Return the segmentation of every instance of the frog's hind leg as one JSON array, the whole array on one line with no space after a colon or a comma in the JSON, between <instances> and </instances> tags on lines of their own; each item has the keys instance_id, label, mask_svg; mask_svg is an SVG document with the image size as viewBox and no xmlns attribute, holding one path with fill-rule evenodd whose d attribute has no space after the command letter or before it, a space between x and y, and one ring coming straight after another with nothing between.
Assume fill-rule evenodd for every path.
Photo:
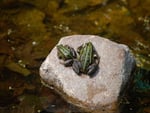
<instances>
[{"instance_id":1,"label":"frog's hind leg","mask_svg":"<svg viewBox=\"0 0 150 113\"><path fill-rule=\"evenodd\" d=\"M87 75L93 76L92 75L97 71L98 67L98 64L94 64L90 65L87 69Z\"/></svg>"},{"instance_id":2,"label":"frog's hind leg","mask_svg":"<svg viewBox=\"0 0 150 113\"><path fill-rule=\"evenodd\" d=\"M75 73L79 75L81 74L80 70L81 66L81 63L77 60L75 59L73 62L73 63L72 67Z\"/></svg>"}]
</instances>

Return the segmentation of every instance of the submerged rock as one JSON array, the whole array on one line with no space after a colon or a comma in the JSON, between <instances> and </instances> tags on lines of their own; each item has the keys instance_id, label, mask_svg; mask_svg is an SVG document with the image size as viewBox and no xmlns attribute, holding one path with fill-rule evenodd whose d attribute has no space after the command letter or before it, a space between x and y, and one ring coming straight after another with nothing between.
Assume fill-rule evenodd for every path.
<instances>
[{"instance_id":1,"label":"submerged rock","mask_svg":"<svg viewBox=\"0 0 150 113\"><path fill-rule=\"evenodd\" d=\"M119 110L119 101L127 87L132 77L131 74L135 66L135 61L132 55L130 54L129 49L126 45L120 44L118 44L109 40L98 36L88 35L75 35L71 36L68 36L61 39L58 44L66 44L76 49L81 45L86 42L87 42L91 41L94 46L100 57L99 69L95 76L91 78L91 77L88 76L83 74L79 77L72 69L72 67L65 67L64 65L60 64L60 62L57 56L57 50L55 46L49 55L48 55L46 59L43 63L40 68L40 75L42 79L49 87L53 87L67 102L71 103L76 106L87 112L100 113L117 113Z\"/></svg>"}]
</instances>

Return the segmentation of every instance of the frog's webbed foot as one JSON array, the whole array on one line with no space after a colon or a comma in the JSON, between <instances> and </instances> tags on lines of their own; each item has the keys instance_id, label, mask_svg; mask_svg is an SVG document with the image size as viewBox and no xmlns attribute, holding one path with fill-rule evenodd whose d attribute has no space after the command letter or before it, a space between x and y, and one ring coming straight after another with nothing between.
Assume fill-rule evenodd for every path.
<instances>
[{"instance_id":1,"label":"frog's webbed foot","mask_svg":"<svg viewBox=\"0 0 150 113\"><path fill-rule=\"evenodd\" d=\"M75 73L79 75L81 74L80 70L81 66L81 63L77 60L75 59L73 62L72 67Z\"/></svg>"}]
</instances>

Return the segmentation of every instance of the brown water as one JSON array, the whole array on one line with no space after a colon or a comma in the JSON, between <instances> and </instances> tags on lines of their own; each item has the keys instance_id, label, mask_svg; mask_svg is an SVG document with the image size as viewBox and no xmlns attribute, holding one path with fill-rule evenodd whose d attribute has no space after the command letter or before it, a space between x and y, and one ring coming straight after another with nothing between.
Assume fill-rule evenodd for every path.
<instances>
[{"instance_id":1,"label":"brown water","mask_svg":"<svg viewBox=\"0 0 150 113\"><path fill-rule=\"evenodd\" d=\"M134 54L137 62L137 66L150 71L150 7L150 0L87 0L85 3L85 0L23 0L1 0L0 3L0 113L47 113L51 112L58 113L66 113L77 112L77 109L71 105L67 103L58 95L54 91L47 88L42 85L40 80L39 73L39 68L42 62L61 37L69 35L78 34L92 34L102 36L107 38L116 42L125 44L129 46ZM146 95L150 93L141 93L137 94L132 92L131 95L130 104L127 104L125 112L138 113L150 113L150 100L148 95Z\"/></svg>"}]
</instances>

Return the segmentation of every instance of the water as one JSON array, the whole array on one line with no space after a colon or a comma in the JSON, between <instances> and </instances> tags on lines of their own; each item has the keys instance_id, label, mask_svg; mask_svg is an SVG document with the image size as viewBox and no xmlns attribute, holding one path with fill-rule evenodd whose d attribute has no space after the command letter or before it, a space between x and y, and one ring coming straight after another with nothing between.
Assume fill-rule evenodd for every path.
<instances>
[{"instance_id":1,"label":"water","mask_svg":"<svg viewBox=\"0 0 150 113\"><path fill-rule=\"evenodd\" d=\"M39 68L42 62L61 37L76 34L92 34L102 36L119 43L125 44L129 46L136 59L138 68L139 66L141 70L141 74L136 74L133 89L124 101L126 105L126 112L137 113L146 113L150 112L149 86L149 77L150 63L150 18L150 12L149 8L150 4L149 0L101 0L87 0L87 3L83 0L78 1L72 0L69 1L65 0L26 0L0 0L0 16L1 14L0 23L0 73L0 113L45 113L49 112L60 113L77 112L77 109L67 103L51 89L44 87L41 83L39 75ZM142 77L137 76L142 74Z\"/></svg>"}]
</instances>

